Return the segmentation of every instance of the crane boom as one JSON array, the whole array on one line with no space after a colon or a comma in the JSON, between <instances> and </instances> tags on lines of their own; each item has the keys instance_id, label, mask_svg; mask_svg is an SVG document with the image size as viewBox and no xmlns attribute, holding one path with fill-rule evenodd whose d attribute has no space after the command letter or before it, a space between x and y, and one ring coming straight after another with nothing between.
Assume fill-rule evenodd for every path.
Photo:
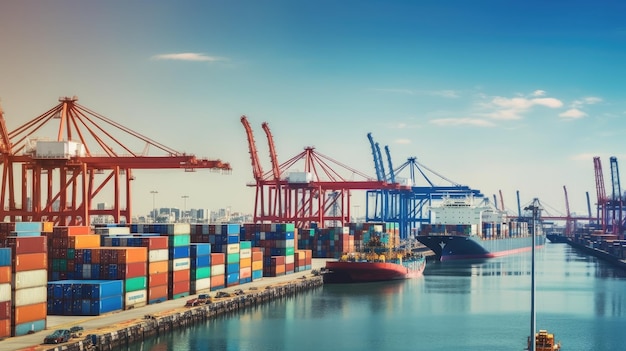
<instances>
[{"instance_id":1,"label":"crane boom","mask_svg":"<svg viewBox=\"0 0 626 351\"><path fill-rule=\"evenodd\" d=\"M395 183L396 182L395 177L395 172L392 164L392 160L389 147L386 144L385 149L385 151L387 156L389 171L389 180L391 183Z\"/></svg>"},{"instance_id":2,"label":"crane boom","mask_svg":"<svg viewBox=\"0 0 626 351\"><path fill-rule=\"evenodd\" d=\"M275 180L279 180L281 176L280 166L278 162L276 153L275 146L272 135L267 122L262 122L262 128L266 135L268 142L270 157L272 166L272 170L273 176Z\"/></svg>"},{"instance_id":3,"label":"crane boom","mask_svg":"<svg viewBox=\"0 0 626 351\"><path fill-rule=\"evenodd\" d=\"M382 167L382 161L380 158L380 153L377 149L376 143L374 141L371 132L367 134L367 136L372 150L372 154L377 178L378 181L383 181L385 180L384 171Z\"/></svg>"},{"instance_id":4,"label":"crane boom","mask_svg":"<svg viewBox=\"0 0 626 351\"><path fill-rule=\"evenodd\" d=\"M252 130L250 125L245 114L241 118L241 122L245 129L249 146L249 151L251 159L252 167L253 171L253 175L256 181L262 180L263 172L262 167L260 163L256 146Z\"/></svg>"}]
</instances>

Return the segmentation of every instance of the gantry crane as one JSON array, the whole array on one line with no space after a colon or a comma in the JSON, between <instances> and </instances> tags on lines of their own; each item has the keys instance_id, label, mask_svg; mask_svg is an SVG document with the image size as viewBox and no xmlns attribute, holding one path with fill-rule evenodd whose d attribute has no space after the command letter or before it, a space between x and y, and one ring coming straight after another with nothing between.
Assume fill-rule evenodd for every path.
<instances>
[{"instance_id":1,"label":"gantry crane","mask_svg":"<svg viewBox=\"0 0 626 351\"><path fill-rule=\"evenodd\" d=\"M593 157L594 164L595 180L596 184L597 202L597 216L599 220L599 226L602 232L606 232L607 226L607 205L608 199L606 195L601 162L600 157Z\"/></svg>"},{"instance_id":2,"label":"gantry crane","mask_svg":"<svg viewBox=\"0 0 626 351\"><path fill-rule=\"evenodd\" d=\"M427 209L431 205L433 200L441 200L444 196L457 197L471 196L478 197L483 197L479 190L474 190L454 182L418 162L416 157L409 157L405 163L396 168L392 166L389 148L385 146L389 163L388 176L383 179L397 185L397 189L391 190L380 189L367 191L366 221L381 221L399 223L399 230L401 239L405 239L418 230L420 223L430 223L430 214ZM385 173L379 146L373 139L372 135L368 132L368 137L372 151L375 166L378 178L385 177ZM426 171L452 184L448 186L440 186L433 183L427 175ZM428 186L418 186L417 172L419 173L428 184ZM399 182L401 172L408 172L409 176L405 182Z\"/></svg>"},{"instance_id":3,"label":"gantry crane","mask_svg":"<svg viewBox=\"0 0 626 351\"><path fill-rule=\"evenodd\" d=\"M58 225L89 225L91 216L112 216L115 222L121 222L123 217L130 224L132 203L131 184L134 169L181 169L188 171L203 169L231 170L230 164L221 161L197 158L193 155L179 152L140 134L78 104L78 97L59 97L59 104L34 119L7 133L4 115L0 113L0 151L2 155L2 180L0 218L12 221L50 221ZM108 208L93 208L96 196L104 197L109 194L113 195ZM119 133L133 142L144 146L142 152L133 151L131 145L121 141ZM56 129L56 138L45 139L35 133ZM148 147L156 149L161 155L150 156L146 155ZM53 125L56 119L58 126Z\"/></svg>"},{"instance_id":4,"label":"gantry crane","mask_svg":"<svg viewBox=\"0 0 626 351\"><path fill-rule=\"evenodd\" d=\"M256 187L254 222L294 223L297 228L309 228L316 226L322 228L332 226L342 226L350 221L351 197L351 192L357 190L384 189L394 189L398 188L397 184L391 184L383 180L376 180L361 172L329 157L319 153L312 147L305 147L303 151L285 162L278 164L273 139L268 126L265 122L263 128L267 135L273 167L272 172L263 173L259 160L252 130L246 116L242 116L241 121L246 131L253 172L255 183L248 185ZM359 176L363 180L347 180L334 166L353 176ZM303 171L291 171L298 168Z\"/></svg>"}]
</instances>

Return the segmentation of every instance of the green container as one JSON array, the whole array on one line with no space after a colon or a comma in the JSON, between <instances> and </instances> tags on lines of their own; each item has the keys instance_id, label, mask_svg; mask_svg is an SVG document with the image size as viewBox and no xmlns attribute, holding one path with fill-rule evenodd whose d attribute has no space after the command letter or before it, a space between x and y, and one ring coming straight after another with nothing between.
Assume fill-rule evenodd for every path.
<instances>
[{"instance_id":1,"label":"green container","mask_svg":"<svg viewBox=\"0 0 626 351\"><path fill-rule=\"evenodd\" d=\"M184 234L180 235L169 235L168 238L168 242L170 247L174 247L185 246L189 245L191 241L190 239L190 235L188 234Z\"/></svg>"},{"instance_id":2,"label":"green container","mask_svg":"<svg viewBox=\"0 0 626 351\"><path fill-rule=\"evenodd\" d=\"M67 249L67 255L66 253L67 259L74 259L75 257L75 249L71 248Z\"/></svg>"},{"instance_id":3,"label":"green container","mask_svg":"<svg viewBox=\"0 0 626 351\"><path fill-rule=\"evenodd\" d=\"M177 294L172 296L172 299L178 299L180 298L187 297L189 296L189 292L182 292L184 293Z\"/></svg>"},{"instance_id":4,"label":"green container","mask_svg":"<svg viewBox=\"0 0 626 351\"><path fill-rule=\"evenodd\" d=\"M291 256L289 255L293 256L295 253L295 248L293 247L288 247L284 250L286 250L286 256Z\"/></svg>"},{"instance_id":5,"label":"green container","mask_svg":"<svg viewBox=\"0 0 626 351\"><path fill-rule=\"evenodd\" d=\"M52 259L52 271L55 272L59 272L59 259Z\"/></svg>"},{"instance_id":6,"label":"green container","mask_svg":"<svg viewBox=\"0 0 626 351\"><path fill-rule=\"evenodd\" d=\"M191 271L191 279L193 280L197 280L206 278L210 278L210 267L203 267L192 270Z\"/></svg>"},{"instance_id":7,"label":"green container","mask_svg":"<svg viewBox=\"0 0 626 351\"><path fill-rule=\"evenodd\" d=\"M67 270L67 260L65 259L59 259L59 271L62 272L66 272Z\"/></svg>"},{"instance_id":8,"label":"green container","mask_svg":"<svg viewBox=\"0 0 626 351\"><path fill-rule=\"evenodd\" d=\"M286 223L285 229L287 229L284 231L289 232L293 232L295 229L295 224L293 223Z\"/></svg>"},{"instance_id":9,"label":"green container","mask_svg":"<svg viewBox=\"0 0 626 351\"><path fill-rule=\"evenodd\" d=\"M227 264L238 263L240 262L240 254L238 253L233 253L231 254L227 254Z\"/></svg>"},{"instance_id":10,"label":"green container","mask_svg":"<svg viewBox=\"0 0 626 351\"><path fill-rule=\"evenodd\" d=\"M240 249L248 249L252 248L252 242L250 241L241 241L240 244Z\"/></svg>"},{"instance_id":11,"label":"green container","mask_svg":"<svg viewBox=\"0 0 626 351\"><path fill-rule=\"evenodd\" d=\"M126 279L125 282L125 292L129 292L146 289L147 287L147 277L145 276L139 276L141 277L137 277Z\"/></svg>"}]
</instances>

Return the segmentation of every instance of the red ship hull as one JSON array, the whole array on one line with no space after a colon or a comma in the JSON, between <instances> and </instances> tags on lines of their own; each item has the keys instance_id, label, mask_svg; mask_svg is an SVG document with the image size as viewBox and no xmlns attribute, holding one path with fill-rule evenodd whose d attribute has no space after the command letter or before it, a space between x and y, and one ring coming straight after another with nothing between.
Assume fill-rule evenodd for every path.
<instances>
[{"instance_id":1,"label":"red ship hull","mask_svg":"<svg viewBox=\"0 0 626 351\"><path fill-rule=\"evenodd\" d=\"M387 262L369 262L365 261L361 262L329 261L325 265L324 283L349 283L374 282L396 280L406 279L416 277L422 274L425 264L424 260L404 262L403 264Z\"/></svg>"}]
</instances>

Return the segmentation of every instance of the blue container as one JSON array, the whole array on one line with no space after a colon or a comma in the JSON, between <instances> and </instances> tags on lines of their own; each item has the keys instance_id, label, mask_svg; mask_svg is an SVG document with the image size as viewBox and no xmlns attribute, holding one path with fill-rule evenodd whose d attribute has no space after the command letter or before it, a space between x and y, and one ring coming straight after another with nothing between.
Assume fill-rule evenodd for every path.
<instances>
[{"instance_id":1,"label":"blue container","mask_svg":"<svg viewBox=\"0 0 626 351\"><path fill-rule=\"evenodd\" d=\"M263 276L263 270L255 270L253 271L252 272L252 280L254 280L261 279Z\"/></svg>"},{"instance_id":2,"label":"blue container","mask_svg":"<svg viewBox=\"0 0 626 351\"><path fill-rule=\"evenodd\" d=\"M236 234L238 238L241 230L241 228L240 224L227 224L225 225L226 227L224 231L224 224L222 228L222 233L231 234Z\"/></svg>"},{"instance_id":3,"label":"blue container","mask_svg":"<svg viewBox=\"0 0 626 351\"><path fill-rule=\"evenodd\" d=\"M228 273L226 276L226 285L236 284L239 283L239 276L240 276L239 272L235 272L237 273Z\"/></svg>"},{"instance_id":4,"label":"blue container","mask_svg":"<svg viewBox=\"0 0 626 351\"><path fill-rule=\"evenodd\" d=\"M192 258L191 261L191 267L192 269L205 267L209 267L210 265L210 256L198 256L200 257Z\"/></svg>"},{"instance_id":5,"label":"blue container","mask_svg":"<svg viewBox=\"0 0 626 351\"><path fill-rule=\"evenodd\" d=\"M234 273L235 272L239 273L240 269L240 264L238 263L230 263L232 264L227 264L225 268L226 268L226 274Z\"/></svg>"},{"instance_id":6,"label":"blue container","mask_svg":"<svg viewBox=\"0 0 626 351\"><path fill-rule=\"evenodd\" d=\"M41 236L41 232L39 231L14 231L10 233L12 236L21 237L36 237Z\"/></svg>"},{"instance_id":7,"label":"blue container","mask_svg":"<svg viewBox=\"0 0 626 351\"><path fill-rule=\"evenodd\" d=\"M104 281L85 281L83 291L84 291L83 296L84 298L95 299L101 299L113 296L123 295L124 291L123 282L122 280L106 280Z\"/></svg>"},{"instance_id":8,"label":"blue container","mask_svg":"<svg viewBox=\"0 0 626 351\"><path fill-rule=\"evenodd\" d=\"M190 253L190 257L196 257L210 255L211 251L211 244L209 243L193 243L189 245L191 250Z\"/></svg>"},{"instance_id":9,"label":"blue container","mask_svg":"<svg viewBox=\"0 0 626 351\"><path fill-rule=\"evenodd\" d=\"M228 234L227 238L227 242L228 244L232 244L239 243L240 239L239 237L239 233L238 232L235 234Z\"/></svg>"},{"instance_id":10,"label":"blue container","mask_svg":"<svg viewBox=\"0 0 626 351\"><path fill-rule=\"evenodd\" d=\"M0 266L11 266L11 248L0 248Z\"/></svg>"},{"instance_id":11,"label":"blue container","mask_svg":"<svg viewBox=\"0 0 626 351\"><path fill-rule=\"evenodd\" d=\"M35 332L43 330L46 328L46 319L42 319L42 320L20 324L14 326L14 336L19 336L26 335L32 332Z\"/></svg>"},{"instance_id":12,"label":"blue container","mask_svg":"<svg viewBox=\"0 0 626 351\"><path fill-rule=\"evenodd\" d=\"M190 257L190 247L188 246L177 246L175 247L169 247L169 255L170 259L173 259L186 258Z\"/></svg>"},{"instance_id":13,"label":"blue container","mask_svg":"<svg viewBox=\"0 0 626 351\"><path fill-rule=\"evenodd\" d=\"M63 315L64 313L65 307L64 300L56 299L52 300L48 300L47 307L47 314L52 315Z\"/></svg>"},{"instance_id":14,"label":"blue container","mask_svg":"<svg viewBox=\"0 0 626 351\"><path fill-rule=\"evenodd\" d=\"M123 295L113 296L101 299L95 299L91 300L90 315L98 315L118 310L122 310L123 306Z\"/></svg>"},{"instance_id":15,"label":"blue container","mask_svg":"<svg viewBox=\"0 0 626 351\"><path fill-rule=\"evenodd\" d=\"M18 232L24 231L27 232L41 232L43 228L42 227L42 223L40 222L15 222L15 231Z\"/></svg>"}]
</instances>

